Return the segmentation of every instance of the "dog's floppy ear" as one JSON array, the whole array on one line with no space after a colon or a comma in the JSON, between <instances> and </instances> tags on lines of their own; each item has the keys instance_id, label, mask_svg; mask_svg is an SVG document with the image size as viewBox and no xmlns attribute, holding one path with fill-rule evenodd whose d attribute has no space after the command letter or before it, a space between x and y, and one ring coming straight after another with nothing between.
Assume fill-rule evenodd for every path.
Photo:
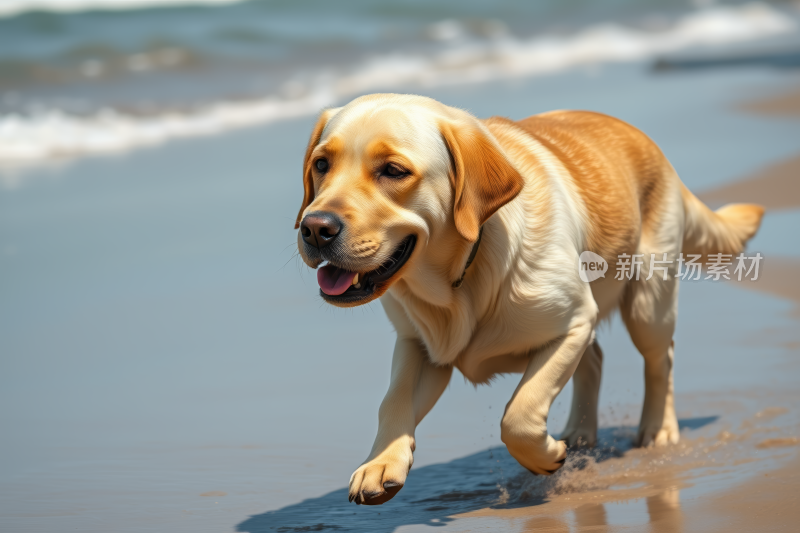
<instances>
[{"instance_id":1,"label":"dog's floppy ear","mask_svg":"<svg viewBox=\"0 0 800 533\"><path fill-rule=\"evenodd\" d=\"M340 108L326 109L320 115L313 129L305 154L303 164L303 174L304 196L302 205L298 213L295 225L295 229L299 228L303 212L313 202L315 194L311 167L310 156L314 149L319 143L325 127L330 119L338 112Z\"/></svg>"},{"instance_id":2,"label":"dog's floppy ear","mask_svg":"<svg viewBox=\"0 0 800 533\"><path fill-rule=\"evenodd\" d=\"M477 240L480 228L498 209L513 199L523 188L523 178L506 157L494 140L477 124L457 123L445 121L440 124L441 132L451 156L451 181L454 192L454 217L457 230L466 239L472 242Z\"/></svg>"}]
</instances>

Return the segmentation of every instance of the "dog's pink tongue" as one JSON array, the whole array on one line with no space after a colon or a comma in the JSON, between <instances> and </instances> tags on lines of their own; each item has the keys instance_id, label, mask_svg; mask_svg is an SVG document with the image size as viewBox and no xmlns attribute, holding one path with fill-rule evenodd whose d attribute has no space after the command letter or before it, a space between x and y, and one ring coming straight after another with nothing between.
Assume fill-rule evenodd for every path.
<instances>
[{"instance_id":1,"label":"dog's pink tongue","mask_svg":"<svg viewBox=\"0 0 800 533\"><path fill-rule=\"evenodd\" d=\"M318 269L317 273L318 283L322 291L326 294L334 296L342 294L351 286L356 274L355 272L350 272L329 264Z\"/></svg>"}]
</instances>

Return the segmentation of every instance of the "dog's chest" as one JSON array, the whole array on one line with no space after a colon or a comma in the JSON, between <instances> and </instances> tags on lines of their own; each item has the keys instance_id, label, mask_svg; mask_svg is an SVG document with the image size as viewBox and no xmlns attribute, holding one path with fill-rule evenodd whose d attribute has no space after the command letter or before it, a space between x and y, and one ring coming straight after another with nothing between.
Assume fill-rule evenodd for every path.
<instances>
[{"instance_id":1,"label":"dog's chest","mask_svg":"<svg viewBox=\"0 0 800 533\"><path fill-rule=\"evenodd\" d=\"M545 295L544 291L531 291L524 300L504 295L480 315L474 305L463 305L445 309L423 304L417 301L403 302L406 313L427 349L431 361L440 365L455 365L471 381L480 382L486 379L478 369L489 359L506 356L515 356L524 354L552 340L553 332L563 330L563 317L568 316L569 299L553 298L552 293ZM512 369L500 371L516 371Z\"/></svg>"}]
</instances>

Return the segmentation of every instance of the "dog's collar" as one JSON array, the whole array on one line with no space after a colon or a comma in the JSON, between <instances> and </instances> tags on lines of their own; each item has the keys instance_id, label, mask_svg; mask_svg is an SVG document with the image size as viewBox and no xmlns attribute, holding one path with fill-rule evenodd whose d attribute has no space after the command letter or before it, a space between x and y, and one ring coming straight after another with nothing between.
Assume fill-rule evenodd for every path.
<instances>
[{"instance_id":1,"label":"dog's collar","mask_svg":"<svg viewBox=\"0 0 800 533\"><path fill-rule=\"evenodd\" d=\"M467 270L473 261L477 253L482 238L483 226L481 226L479 230L479 234L477 239L472 248L460 278L453 282L452 285L453 288L459 288L462 284Z\"/></svg>"}]
</instances>

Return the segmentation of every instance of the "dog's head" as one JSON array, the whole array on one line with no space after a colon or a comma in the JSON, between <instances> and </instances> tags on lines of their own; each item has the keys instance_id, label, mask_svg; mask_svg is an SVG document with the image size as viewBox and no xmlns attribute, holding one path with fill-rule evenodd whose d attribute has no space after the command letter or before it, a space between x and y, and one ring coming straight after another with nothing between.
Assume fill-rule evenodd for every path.
<instances>
[{"instance_id":1,"label":"dog's head","mask_svg":"<svg viewBox=\"0 0 800 533\"><path fill-rule=\"evenodd\" d=\"M344 107L324 111L315 126L304 159L304 198L296 223L299 251L304 261L313 268L319 267L318 278L322 297L334 306L349 307L364 304L380 296L411 270L420 258L439 249L455 249L452 240L468 243L477 239L481 225L503 205L515 197L522 188L523 180L483 125L466 112L445 106L428 98L404 95L371 95L356 99Z\"/></svg>"}]
</instances>

